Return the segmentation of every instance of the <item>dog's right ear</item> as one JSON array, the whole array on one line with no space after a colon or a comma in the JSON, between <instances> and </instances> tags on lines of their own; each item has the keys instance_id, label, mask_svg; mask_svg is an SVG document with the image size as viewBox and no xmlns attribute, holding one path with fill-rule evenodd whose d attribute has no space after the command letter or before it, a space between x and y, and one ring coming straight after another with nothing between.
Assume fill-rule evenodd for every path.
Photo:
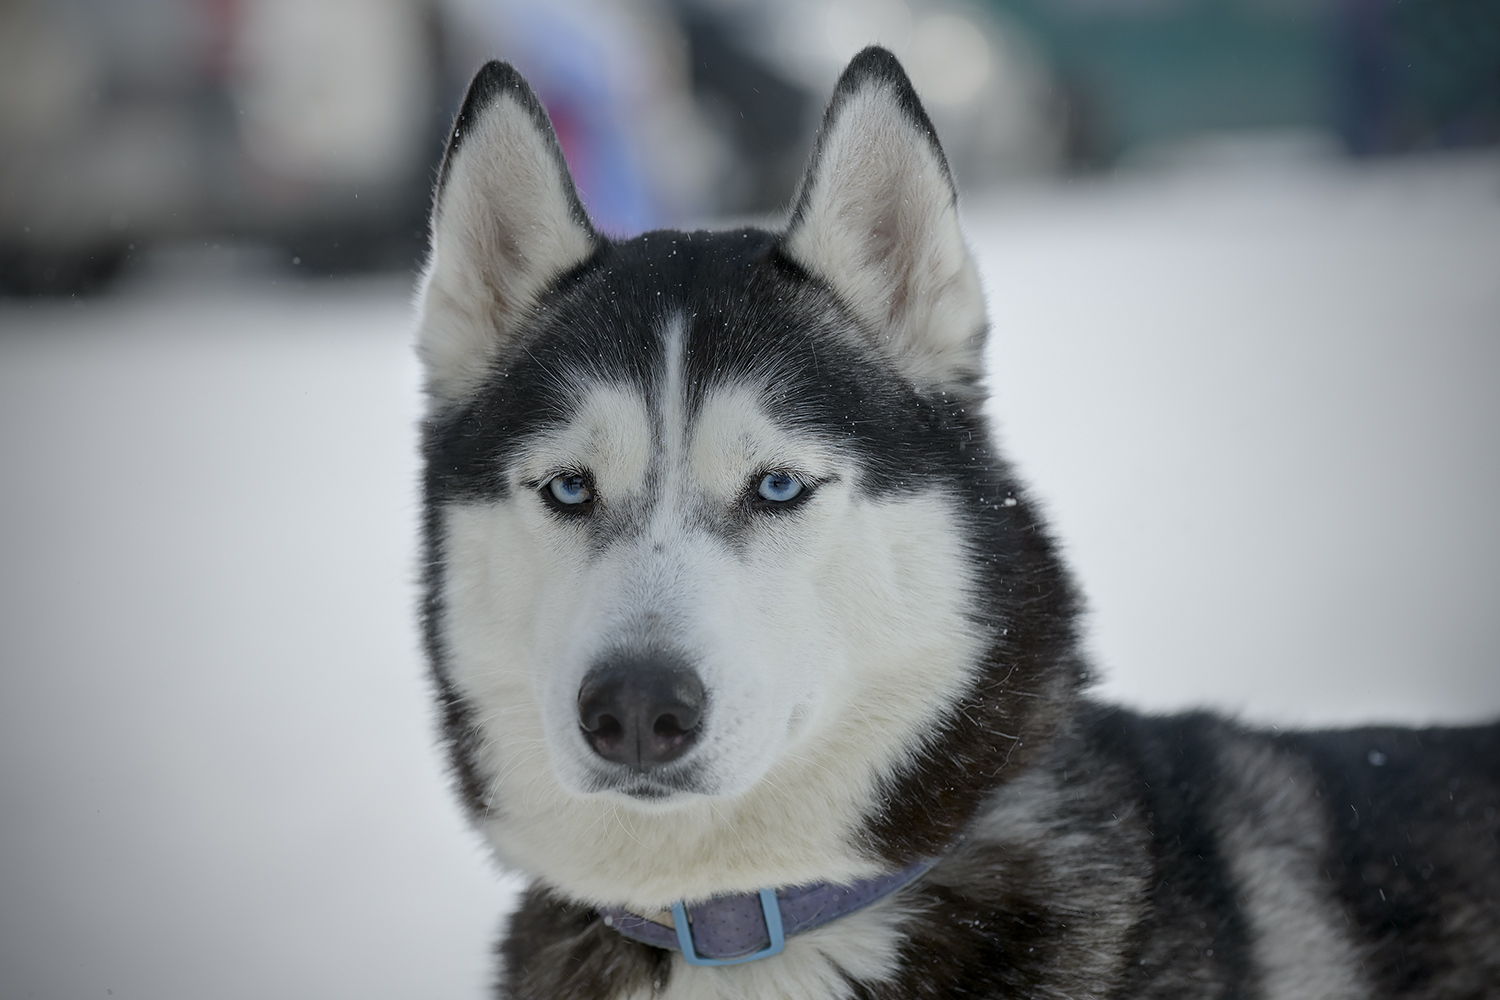
<instances>
[{"instance_id":1,"label":"dog's right ear","mask_svg":"<svg viewBox=\"0 0 1500 1000\"><path fill-rule=\"evenodd\" d=\"M921 388L976 393L982 369L986 317L979 276L960 231L955 188L935 131L898 59L887 50L871 46L856 55L841 75L825 115L782 245L793 260L828 284L861 323L868 338Z\"/></svg>"},{"instance_id":2,"label":"dog's right ear","mask_svg":"<svg viewBox=\"0 0 1500 1000\"><path fill-rule=\"evenodd\" d=\"M494 360L549 282L590 257L600 241L581 203L548 116L525 80L509 64L493 61L481 68L471 83L451 133L439 175L431 223L431 251L419 299L418 352L425 370L427 391L434 406L460 401L480 385Z\"/></svg>"}]
</instances>

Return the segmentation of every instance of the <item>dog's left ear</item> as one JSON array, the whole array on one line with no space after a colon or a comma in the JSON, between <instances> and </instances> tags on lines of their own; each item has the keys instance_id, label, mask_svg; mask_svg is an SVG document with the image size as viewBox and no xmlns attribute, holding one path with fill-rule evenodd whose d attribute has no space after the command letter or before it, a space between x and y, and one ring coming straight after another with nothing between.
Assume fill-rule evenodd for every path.
<instances>
[{"instance_id":1,"label":"dog's left ear","mask_svg":"<svg viewBox=\"0 0 1500 1000\"><path fill-rule=\"evenodd\" d=\"M980 281L958 225L955 187L933 127L897 58L884 48L869 47L858 54L843 72L827 109L782 245L791 258L831 286L878 346L922 389L974 387L980 377L986 320Z\"/></svg>"}]
</instances>

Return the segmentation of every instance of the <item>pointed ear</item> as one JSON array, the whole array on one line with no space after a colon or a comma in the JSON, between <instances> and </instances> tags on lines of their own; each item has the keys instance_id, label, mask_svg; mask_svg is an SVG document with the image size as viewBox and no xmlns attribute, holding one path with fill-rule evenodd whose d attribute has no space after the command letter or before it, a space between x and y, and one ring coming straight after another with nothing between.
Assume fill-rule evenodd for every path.
<instances>
[{"instance_id":1,"label":"pointed ear","mask_svg":"<svg viewBox=\"0 0 1500 1000\"><path fill-rule=\"evenodd\" d=\"M434 405L455 402L474 390L550 281L589 258L600 242L582 206L546 112L523 78L510 65L492 61L480 69L471 83L453 128L439 174L431 225L431 252L419 298L418 352L425 369L427 390Z\"/></svg>"},{"instance_id":2,"label":"pointed ear","mask_svg":"<svg viewBox=\"0 0 1500 1000\"><path fill-rule=\"evenodd\" d=\"M959 229L954 185L935 132L904 70L891 52L874 46L857 54L841 76L828 107L782 245L791 258L829 284L864 327L867 335L922 389L974 387L980 377L986 320L981 284Z\"/></svg>"}]
</instances>

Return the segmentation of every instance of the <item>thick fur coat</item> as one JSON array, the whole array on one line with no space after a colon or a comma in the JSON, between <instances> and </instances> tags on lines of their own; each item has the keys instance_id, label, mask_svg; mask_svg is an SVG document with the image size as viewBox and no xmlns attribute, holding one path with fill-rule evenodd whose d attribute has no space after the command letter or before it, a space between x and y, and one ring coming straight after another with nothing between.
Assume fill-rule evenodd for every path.
<instances>
[{"instance_id":1,"label":"thick fur coat","mask_svg":"<svg viewBox=\"0 0 1500 1000\"><path fill-rule=\"evenodd\" d=\"M1204 715L1152 719L1087 701L1077 640L1075 591L1034 506L995 449L980 408L985 309L945 159L913 89L891 54L869 48L844 71L825 116L803 186L785 228L602 237L588 221L542 107L512 68L493 62L478 73L455 124L438 183L418 331L429 402L424 428L426 639L458 792L500 860L533 880L500 948L500 996L537 999L985 997L1483 998L1500 996L1500 728L1265 734ZM724 968L701 967L612 930L600 910L661 911L677 901L876 876L925 857L941 860L916 882L849 915L788 939L782 954Z\"/></svg>"}]
</instances>

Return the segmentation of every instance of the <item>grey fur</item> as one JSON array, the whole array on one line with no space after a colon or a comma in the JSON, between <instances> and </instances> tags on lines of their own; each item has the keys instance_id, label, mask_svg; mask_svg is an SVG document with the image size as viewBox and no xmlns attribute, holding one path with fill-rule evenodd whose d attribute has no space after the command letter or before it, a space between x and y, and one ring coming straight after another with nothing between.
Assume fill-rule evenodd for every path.
<instances>
[{"instance_id":1,"label":"grey fur","mask_svg":"<svg viewBox=\"0 0 1500 1000\"><path fill-rule=\"evenodd\" d=\"M1388 864L1414 873L1427 892L1390 888L1391 908L1373 920L1348 904L1345 894L1362 886L1381 899L1377 873L1361 871L1337 877L1352 856L1349 824L1337 813L1339 773L1330 773L1302 747L1326 743L1324 734L1268 735L1205 716L1153 719L1084 704L1076 730L1061 737L1024 777L1009 784L975 821L963 845L911 893L923 900L910 922L906 973L892 983L862 984L856 995L872 997L924 996L1353 998L1374 997L1494 997L1500 991L1500 867L1496 728L1401 733L1410 750L1403 761L1367 762L1387 739L1330 734L1364 753L1364 769L1379 773L1366 808L1389 824L1386 831L1407 845ZM1450 754L1437 751L1424 761L1418 743L1460 744L1467 764L1452 772ZM1462 871L1447 869L1448 885L1433 885L1429 866L1453 865L1462 853ZM1465 797L1448 802L1450 781ZM1419 809L1399 800L1415 793ZM1398 892L1409 898L1399 913Z\"/></svg>"}]
</instances>

